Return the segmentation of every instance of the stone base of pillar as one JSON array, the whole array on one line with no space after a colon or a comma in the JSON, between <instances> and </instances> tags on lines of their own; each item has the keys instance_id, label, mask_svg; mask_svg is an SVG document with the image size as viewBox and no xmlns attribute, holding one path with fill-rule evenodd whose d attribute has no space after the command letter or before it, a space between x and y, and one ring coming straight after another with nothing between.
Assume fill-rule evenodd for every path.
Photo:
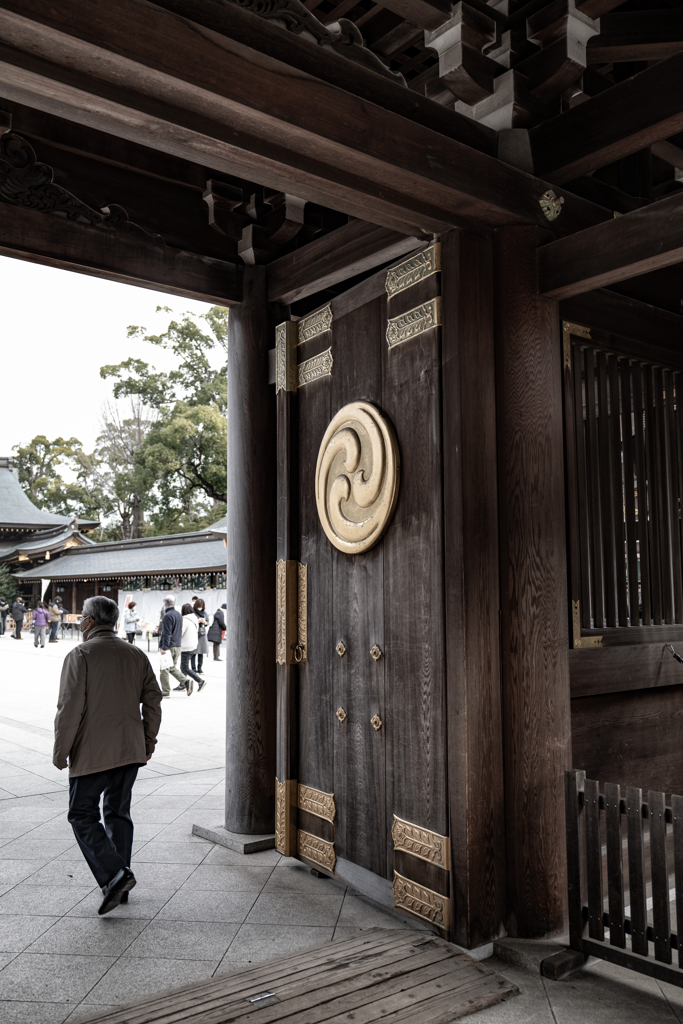
<instances>
[{"instance_id":1,"label":"stone base of pillar","mask_svg":"<svg viewBox=\"0 0 683 1024\"><path fill-rule=\"evenodd\" d=\"M192 827L192 834L242 854L248 854L275 847L275 834L255 835L249 835L231 832L221 825L214 825L210 826L195 824Z\"/></svg>"}]
</instances>

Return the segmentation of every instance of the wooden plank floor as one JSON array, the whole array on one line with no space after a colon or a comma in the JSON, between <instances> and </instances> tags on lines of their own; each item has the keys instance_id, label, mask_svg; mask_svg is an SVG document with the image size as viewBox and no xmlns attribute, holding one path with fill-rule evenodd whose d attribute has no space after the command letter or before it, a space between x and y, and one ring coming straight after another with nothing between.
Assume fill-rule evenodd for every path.
<instances>
[{"instance_id":1,"label":"wooden plank floor","mask_svg":"<svg viewBox=\"0 0 683 1024\"><path fill-rule=\"evenodd\" d=\"M503 1000L519 991L514 985L436 936L412 931L372 929L355 938L310 949L233 972L124 1007L87 1018L89 1024L226 1024L235 1020L242 1024L343 1024L368 1024L380 1020L397 1024L443 1024Z\"/></svg>"}]
</instances>

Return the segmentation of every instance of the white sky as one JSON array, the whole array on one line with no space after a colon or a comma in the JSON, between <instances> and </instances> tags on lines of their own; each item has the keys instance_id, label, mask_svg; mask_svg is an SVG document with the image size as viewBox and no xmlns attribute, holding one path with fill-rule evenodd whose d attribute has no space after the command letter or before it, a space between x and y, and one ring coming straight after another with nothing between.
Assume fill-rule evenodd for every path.
<instances>
[{"instance_id":1,"label":"white sky","mask_svg":"<svg viewBox=\"0 0 683 1024\"><path fill-rule=\"evenodd\" d=\"M127 339L127 326L133 324L147 327L146 333L161 333L168 323L188 311L199 314L210 309L210 304L0 256L0 290L2 314L0 341L2 384L0 391L0 456L11 456L13 444L26 444L39 433L50 438L76 436L90 452L98 434L101 408L112 395L113 381L99 378L100 365L118 363L133 355L151 363L158 369L173 368L173 355L138 339ZM159 304L171 307L173 315L154 312Z\"/></svg>"}]
</instances>

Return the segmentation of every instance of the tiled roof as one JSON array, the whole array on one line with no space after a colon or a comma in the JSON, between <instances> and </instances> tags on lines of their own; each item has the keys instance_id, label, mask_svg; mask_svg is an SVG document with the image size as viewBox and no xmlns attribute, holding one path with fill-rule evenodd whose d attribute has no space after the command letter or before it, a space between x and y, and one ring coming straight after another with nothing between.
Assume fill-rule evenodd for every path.
<instances>
[{"instance_id":1,"label":"tiled roof","mask_svg":"<svg viewBox=\"0 0 683 1024\"><path fill-rule=\"evenodd\" d=\"M79 543L85 546L93 546L94 542L70 527L66 529L41 530L27 534L24 538L5 543L0 545L0 562L14 555L40 553L44 551L58 548L71 539L77 538Z\"/></svg>"},{"instance_id":2,"label":"tiled roof","mask_svg":"<svg viewBox=\"0 0 683 1024\"><path fill-rule=\"evenodd\" d=\"M0 526L8 527L66 525L72 521L72 517L58 515L37 508L23 490L17 478L9 468L0 467Z\"/></svg>"},{"instance_id":3,"label":"tiled roof","mask_svg":"<svg viewBox=\"0 0 683 1024\"><path fill-rule=\"evenodd\" d=\"M149 538L144 540L92 545L86 548L74 548L59 557L28 571L16 573L18 579L59 579L116 578L121 576L167 574L208 571L224 571L226 563L226 549L221 539L209 539L203 534L181 535L165 538Z\"/></svg>"}]
</instances>

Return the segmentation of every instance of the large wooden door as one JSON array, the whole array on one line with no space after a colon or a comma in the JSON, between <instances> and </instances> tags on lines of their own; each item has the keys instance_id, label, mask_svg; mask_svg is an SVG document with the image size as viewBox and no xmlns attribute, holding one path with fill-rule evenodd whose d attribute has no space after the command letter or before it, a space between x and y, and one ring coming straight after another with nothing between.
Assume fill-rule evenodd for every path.
<instances>
[{"instance_id":1,"label":"large wooden door","mask_svg":"<svg viewBox=\"0 0 683 1024\"><path fill-rule=\"evenodd\" d=\"M369 279L289 329L299 374L288 417L280 415L280 447L287 433L290 457L287 485L293 540L286 557L303 565L307 576L307 629L299 666L281 667L281 729L299 733L291 740L290 776L297 779L298 843L288 851L373 893L389 893L395 873L445 897L448 893L447 843L435 854L431 847L448 834L447 807L444 638L440 306L438 246L412 260L406 261L388 281L405 285L388 296L386 272ZM350 553L328 536L321 518L316 480L321 445L335 416L361 402L357 431L366 481L372 474L362 422L394 434L399 465L397 499L382 534L368 549ZM424 832L422 857L406 850L405 828L391 835L395 817ZM350 459L349 488L357 467ZM329 479L340 469L344 450Z\"/></svg>"}]
</instances>

